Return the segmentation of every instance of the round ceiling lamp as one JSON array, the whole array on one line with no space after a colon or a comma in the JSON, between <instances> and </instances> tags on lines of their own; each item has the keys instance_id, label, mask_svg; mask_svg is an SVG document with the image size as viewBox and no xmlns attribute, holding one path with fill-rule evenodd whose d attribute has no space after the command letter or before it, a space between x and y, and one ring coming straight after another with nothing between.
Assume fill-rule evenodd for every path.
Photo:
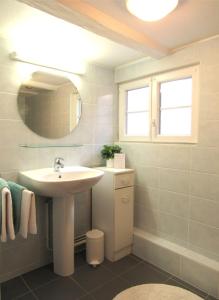
<instances>
[{"instance_id":1,"label":"round ceiling lamp","mask_svg":"<svg viewBox=\"0 0 219 300\"><path fill-rule=\"evenodd\" d=\"M163 18L176 8L178 4L178 0L126 0L126 5L129 12L134 15L138 18L144 21L155 21L159 20Z\"/></svg>"}]
</instances>

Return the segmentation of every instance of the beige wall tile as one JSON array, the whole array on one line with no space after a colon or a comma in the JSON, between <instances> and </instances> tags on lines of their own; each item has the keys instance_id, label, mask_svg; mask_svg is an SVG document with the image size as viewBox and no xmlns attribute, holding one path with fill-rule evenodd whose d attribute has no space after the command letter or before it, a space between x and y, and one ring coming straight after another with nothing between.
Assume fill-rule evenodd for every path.
<instances>
[{"instance_id":1,"label":"beige wall tile","mask_svg":"<svg viewBox=\"0 0 219 300\"><path fill-rule=\"evenodd\" d=\"M219 262L219 253L214 253L210 251L204 249L193 245L194 244L188 243L188 248L195 252L196 253L198 253L206 257L211 259L216 262Z\"/></svg>"},{"instance_id":2,"label":"beige wall tile","mask_svg":"<svg viewBox=\"0 0 219 300\"><path fill-rule=\"evenodd\" d=\"M188 172L184 171L169 169L159 169L159 178L160 188L163 189L176 192L181 193L187 194L189 190L189 176Z\"/></svg>"},{"instance_id":3,"label":"beige wall tile","mask_svg":"<svg viewBox=\"0 0 219 300\"><path fill-rule=\"evenodd\" d=\"M177 145L178 146L172 145L162 145L161 147L160 145L159 158L159 166L167 168L179 169L186 170L189 168L190 154L190 148L189 146L185 146Z\"/></svg>"},{"instance_id":4,"label":"beige wall tile","mask_svg":"<svg viewBox=\"0 0 219 300\"><path fill-rule=\"evenodd\" d=\"M201 172L214 174L219 174L219 158L218 160L219 154L219 149L217 148L206 148L192 147L191 152L191 170Z\"/></svg>"},{"instance_id":5,"label":"beige wall tile","mask_svg":"<svg viewBox=\"0 0 219 300\"><path fill-rule=\"evenodd\" d=\"M219 133L218 129L219 125L219 121L215 120L217 121L201 120L199 126L199 136L198 145L202 146L213 147L218 147L219 145Z\"/></svg>"},{"instance_id":6,"label":"beige wall tile","mask_svg":"<svg viewBox=\"0 0 219 300\"><path fill-rule=\"evenodd\" d=\"M166 213L185 218L188 218L189 214L189 196L184 194L181 194L173 192L162 190L164 191L160 192L160 196L159 205L160 211L166 212Z\"/></svg>"},{"instance_id":7,"label":"beige wall tile","mask_svg":"<svg viewBox=\"0 0 219 300\"><path fill-rule=\"evenodd\" d=\"M177 239L179 240L186 241L188 237L188 223L185 219L181 218L168 214L161 212L160 211L159 218L159 230L170 237L171 240Z\"/></svg>"},{"instance_id":8,"label":"beige wall tile","mask_svg":"<svg viewBox=\"0 0 219 300\"><path fill-rule=\"evenodd\" d=\"M200 119L205 120L219 120L219 93L207 93L204 91L200 96Z\"/></svg>"},{"instance_id":9,"label":"beige wall tile","mask_svg":"<svg viewBox=\"0 0 219 300\"><path fill-rule=\"evenodd\" d=\"M135 213L134 219L135 227L142 228L140 229L145 230L148 232L157 233L159 229L159 215L157 211L153 210L144 210L141 205L135 205L134 210L134 215Z\"/></svg>"},{"instance_id":10,"label":"beige wall tile","mask_svg":"<svg viewBox=\"0 0 219 300\"><path fill-rule=\"evenodd\" d=\"M17 105L17 95L13 94L3 93L0 92L0 108L1 106L0 113L0 119L1 119L20 120L20 116L18 112Z\"/></svg>"},{"instance_id":11,"label":"beige wall tile","mask_svg":"<svg viewBox=\"0 0 219 300\"><path fill-rule=\"evenodd\" d=\"M208 226L201 223L190 221L189 228L189 243L196 246L204 249L213 253L218 253L219 251L219 229L217 228Z\"/></svg>"},{"instance_id":12,"label":"beige wall tile","mask_svg":"<svg viewBox=\"0 0 219 300\"><path fill-rule=\"evenodd\" d=\"M190 194L194 196L202 197L208 199L213 199L211 200L219 201L219 176L217 175L213 175L201 173L198 173L192 172L190 176Z\"/></svg>"},{"instance_id":13,"label":"beige wall tile","mask_svg":"<svg viewBox=\"0 0 219 300\"><path fill-rule=\"evenodd\" d=\"M144 209L156 210L158 209L159 201L159 190L154 188L145 188L138 186L136 186L135 189L135 203L141 205L143 210Z\"/></svg>"},{"instance_id":14,"label":"beige wall tile","mask_svg":"<svg viewBox=\"0 0 219 300\"><path fill-rule=\"evenodd\" d=\"M182 257L181 266L181 275L180 277L187 282L188 282L198 288L207 292L216 297L218 297L218 281L219 277L218 276L218 272L212 272L212 270L208 270L208 268L207 267L202 265L201 263L195 262L185 257Z\"/></svg>"},{"instance_id":15,"label":"beige wall tile","mask_svg":"<svg viewBox=\"0 0 219 300\"><path fill-rule=\"evenodd\" d=\"M201 91L203 91L203 89L206 93L209 92L214 93L218 93L219 91L218 79L219 73L219 64L217 63L214 64L216 65L210 64L211 65L205 64L204 64L200 66L201 70L200 83Z\"/></svg>"},{"instance_id":16,"label":"beige wall tile","mask_svg":"<svg viewBox=\"0 0 219 300\"><path fill-rule=\"evenodd\" d=\"M132 146L133 151L133 155L132 159L135 165L142 166L153 166L155 167L159 165L159 145L154 145L146 143L134 143Z\"/></svg>"},{"instance_id":17,"label":"beige wall tile","mask_svg":"<svg viewBox=\"0 0 219 300\"><path fill-rule=\"evenodd\" d=\"M174 253L168 249L157 247L159 246L155 245L149 241L142 239L135 235L134 240L133 253L144 260L151 263L160 268L176 276L178 276L180 272L180 256L175 253Z\"/></svg>"},{"instance_id":18,"label":"beige wall tile","mask_svg":"<svg viewBox=\"0 0 219 300\"><path fill-rule=\"evenodd\" d=\"M152 187L156 188L158 185L158 169L153 167L138 167L136 170L136 174L135 178L136 180L136 184L141 186L145 188Z\"/></svg>"},{"instance_id":19,"label":"beige wall tile","mask_svg":"<svg viewBox=\"0 0 219 300\"><path fill-rule=\"evenodd\" d=\"M190 218L195 221L203 223L210 226L217 227L219 228L219 202L216 202L208 200L202 198L192 197L191 195L190 200Z\"/></svg>"}]
</instances>

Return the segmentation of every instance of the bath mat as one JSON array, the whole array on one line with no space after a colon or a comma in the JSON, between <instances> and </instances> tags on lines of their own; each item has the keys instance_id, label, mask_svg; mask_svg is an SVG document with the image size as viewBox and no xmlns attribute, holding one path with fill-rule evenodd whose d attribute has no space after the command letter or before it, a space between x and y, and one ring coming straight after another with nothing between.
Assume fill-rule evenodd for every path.
<instances>
[{"instance_id":1,"label":"bath mat","mask_svg":"<svg viewBox=\"0 0 219 300\"><path fill-rule=\"evenodd\" d=\"M144 285L140 285L129 288L123 291L113 298L113 300L166 300L200 300L204 299L196 295L191 292L179 287L163 284L142 284Z\"/></svg>"}]
</instances>

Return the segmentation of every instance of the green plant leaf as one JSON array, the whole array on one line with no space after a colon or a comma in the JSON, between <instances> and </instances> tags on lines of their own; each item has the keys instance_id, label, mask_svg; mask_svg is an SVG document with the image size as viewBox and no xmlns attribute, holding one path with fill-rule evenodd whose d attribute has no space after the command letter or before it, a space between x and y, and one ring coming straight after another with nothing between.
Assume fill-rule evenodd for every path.
<instances>
[{"instance_id":1,"label":"green plant leaf","mask_svg":"<svg viewBox=\"0 0 219 300\"><path fill-rule=\"evenodd\" d=\"M121 153L122 149L119 145L104 145L102 150L101 151L101 157L104 159L109 159L114 158L114 154L117 153Z\"/></svg>"}]
</instances>

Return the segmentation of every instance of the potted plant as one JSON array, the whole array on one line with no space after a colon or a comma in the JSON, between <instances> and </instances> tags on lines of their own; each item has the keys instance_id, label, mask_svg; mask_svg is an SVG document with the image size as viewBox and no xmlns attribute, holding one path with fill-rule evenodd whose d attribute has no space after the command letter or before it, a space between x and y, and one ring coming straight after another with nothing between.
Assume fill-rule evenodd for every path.
<instances>
[{"instance_id":1,"label":"potted plant","mask_svg":"<svg viewBox=\"0 0 219 300\"><path fill-rule=\"evenodd\" d=\"M104 145L102 150L101 151L101 157L104 159L106 159L106 166L110 168L113 168L114 166L114 154L117 153L121 153L122 149L119 145Z\"/></svg>"}]
</instances>

